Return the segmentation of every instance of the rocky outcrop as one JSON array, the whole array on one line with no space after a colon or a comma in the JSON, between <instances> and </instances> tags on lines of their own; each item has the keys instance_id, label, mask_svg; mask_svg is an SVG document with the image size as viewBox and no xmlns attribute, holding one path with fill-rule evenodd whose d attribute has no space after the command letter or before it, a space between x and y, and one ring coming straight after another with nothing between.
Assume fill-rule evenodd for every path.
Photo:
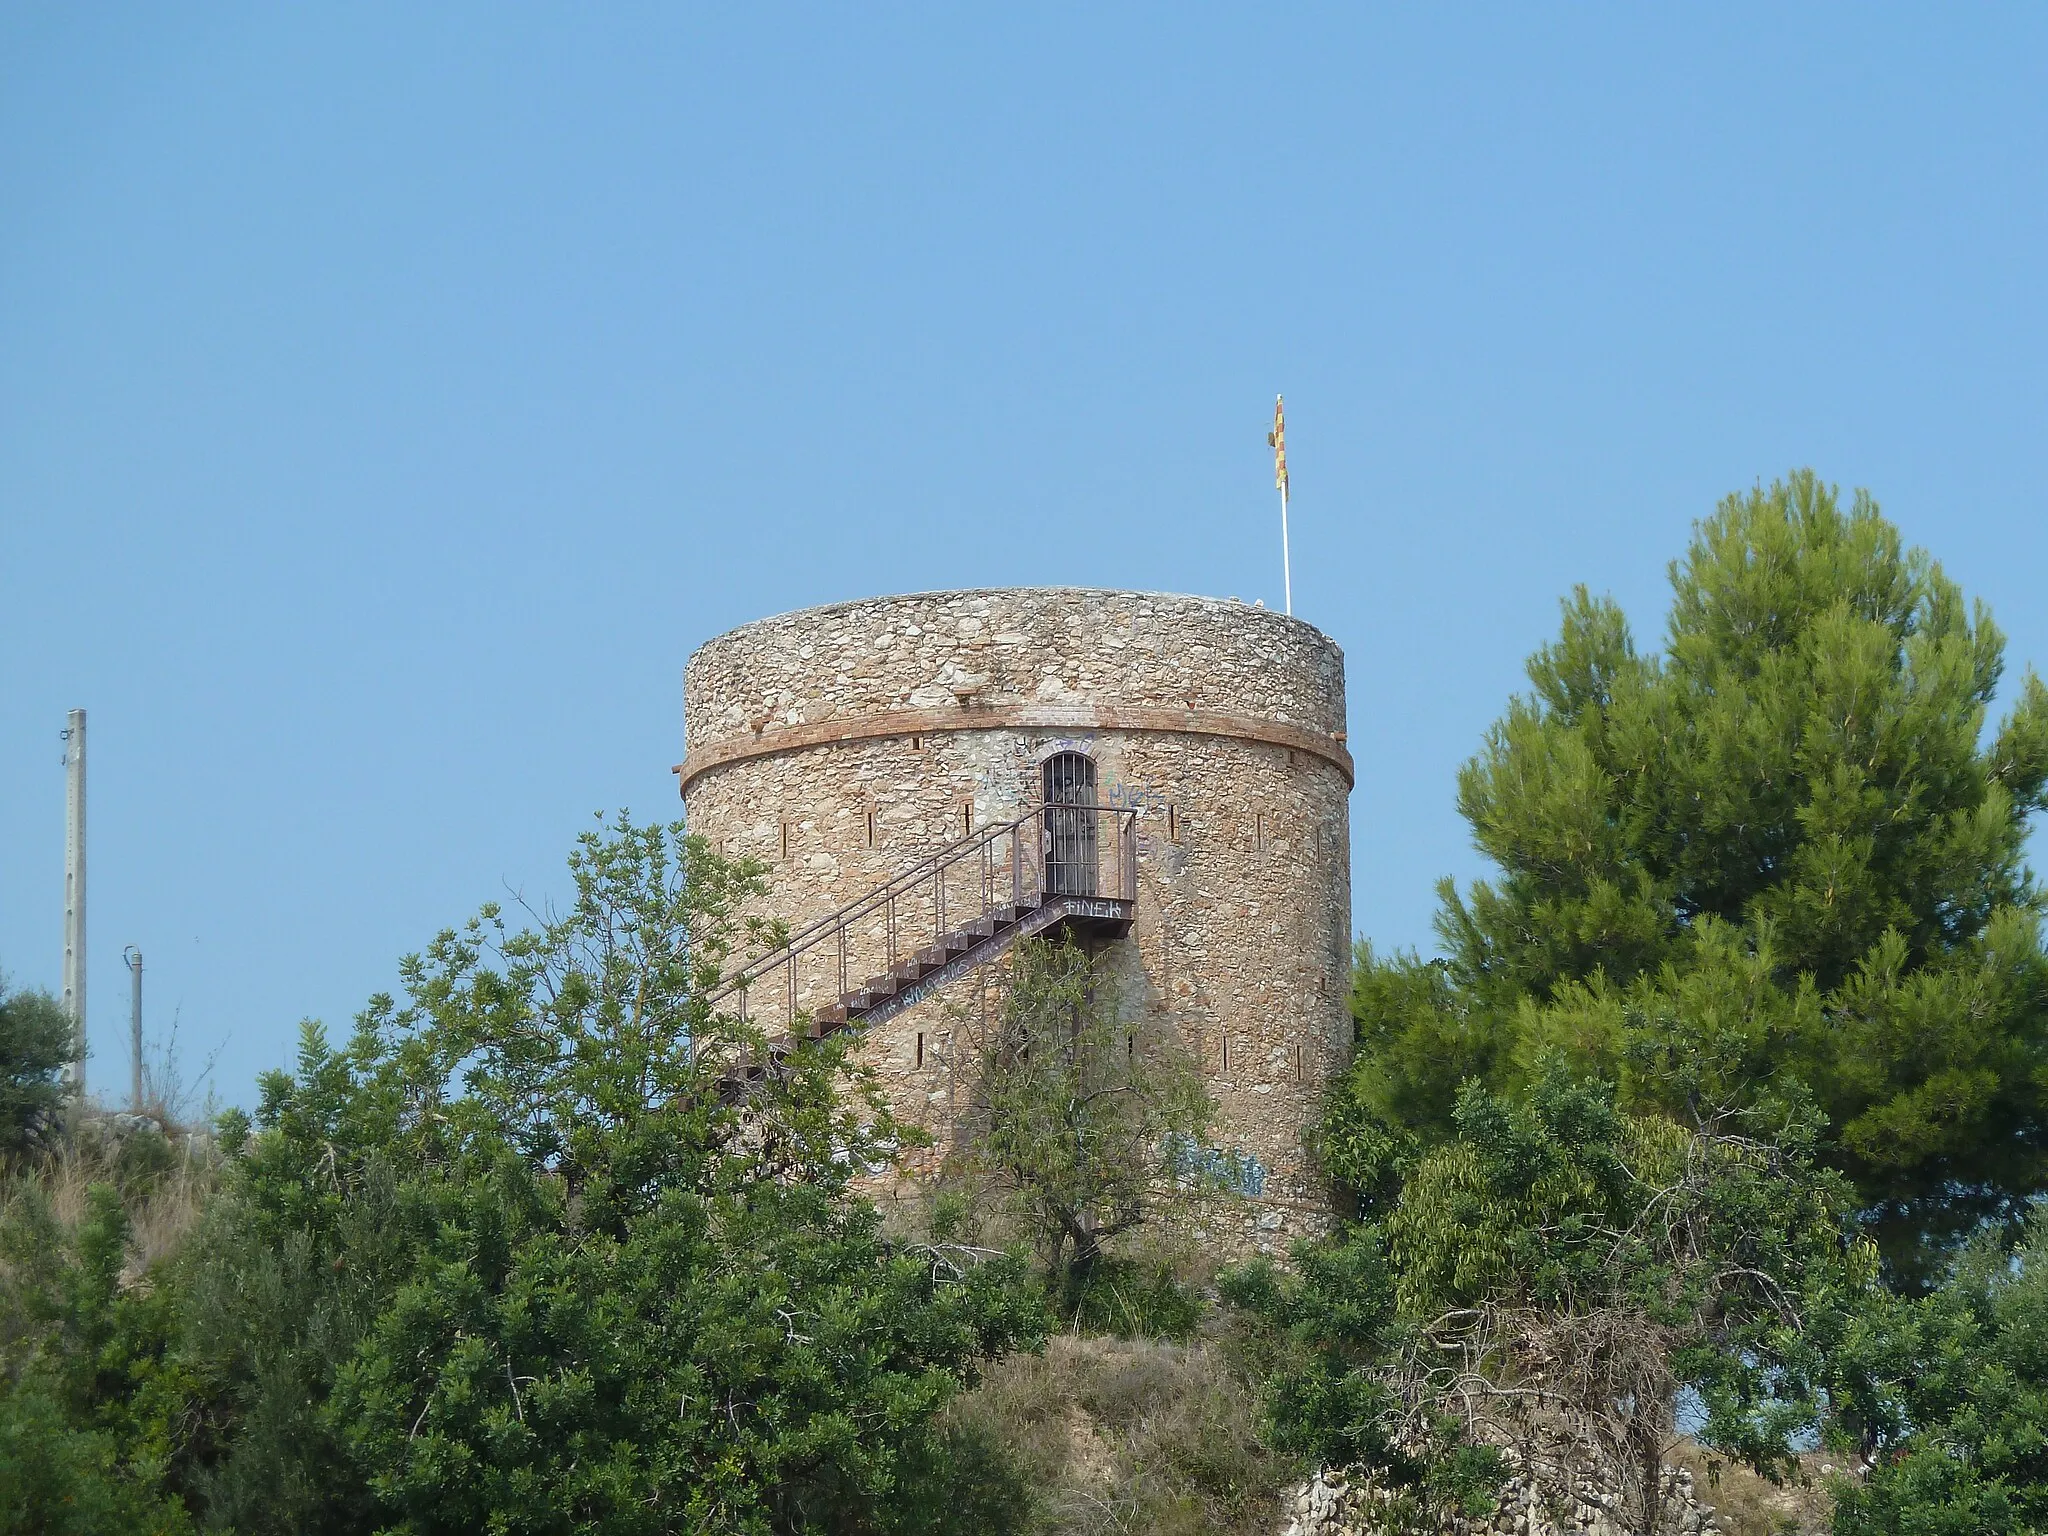
<instances>
[{"instance_id":1,"label":"rocky outcrop","mask_svg":"<svg viewBox=\"0 0 2048 1536\"><path fill-rule=\"evenodd\" d=\"M1555 1480L1527 1478L1518 1474L1510 1477L1500 1490L1494 1513L1477 1519L1448 1518L1442 1528L1446 1536L1645 1536L1621 1524L1614 1514L1612 1492L1587 1477L1574 1480L1569 1498L1545 1500L1537 1485L1555 1486ZM1391 1491L1365 1478L1328 1469L1295 1490L1290 1518L1281 1536L1388 1536L1385 1522L1376 1515L1392 1498ZM1665 1472L1665 1521L1656 1536L1698 1536L1722 1530L1713 1506L1696 1501L1692 1472L1678 1467Z\"/></svg>"}]
</instances>

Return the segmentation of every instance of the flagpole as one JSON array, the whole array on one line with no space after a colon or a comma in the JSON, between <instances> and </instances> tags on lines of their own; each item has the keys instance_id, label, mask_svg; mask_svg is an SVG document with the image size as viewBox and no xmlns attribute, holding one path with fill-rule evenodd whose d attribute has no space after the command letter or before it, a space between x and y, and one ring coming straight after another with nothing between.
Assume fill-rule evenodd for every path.
<instances>
[{"instance_id":1,"label":"flagpole","mask_svg":"<svg viewBox=\"0 0 2048 1536\"><path fill-rule=\"evenodd\" d=\"M1283 564L1283 580L1285 611L1291 617L1291 561L1289 549L1288 516L1288 488L1284 480L1280 488L1282 520Z\"/></svg>"}]
</instances>

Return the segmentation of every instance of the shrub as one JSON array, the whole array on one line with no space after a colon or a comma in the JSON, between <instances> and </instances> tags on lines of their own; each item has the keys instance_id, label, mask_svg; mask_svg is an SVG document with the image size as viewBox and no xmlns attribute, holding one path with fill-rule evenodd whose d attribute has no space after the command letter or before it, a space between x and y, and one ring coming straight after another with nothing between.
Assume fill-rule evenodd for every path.
<instances>
[{"instance_id":1,"label":"shrub","mask_svg":"<svg viewBox=\"0 0 2048 1536\"><path fill-rule=\"evenodd\" d=\"M58 1002L45 991L9 991L4 975L0 975L0 1159L16 1159L29 1149L39 1129L55 1121L61 1099L60 1074L71 1057L72 1027Z\"/></svg>"}]
</instances>

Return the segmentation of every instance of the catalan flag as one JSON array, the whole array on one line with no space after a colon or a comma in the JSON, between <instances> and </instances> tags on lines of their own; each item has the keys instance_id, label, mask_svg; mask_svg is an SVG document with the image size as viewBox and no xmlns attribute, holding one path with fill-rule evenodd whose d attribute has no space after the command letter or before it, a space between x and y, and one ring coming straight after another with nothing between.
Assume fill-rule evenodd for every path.
<instances>
[{"instance_id":1,"label":"catalan flag","mask_svg":"<svg viewBox=\"0 0 2048 1536\"><path fill-rule=\"evenodd\" d=\"M1268 433L1268 444L1274 449L1276 486L1284 494L1288 489L1289 480L1286 456L1284 421L1284 397L1277 396L1272 430Z\"/></svg>"}]
</instances>

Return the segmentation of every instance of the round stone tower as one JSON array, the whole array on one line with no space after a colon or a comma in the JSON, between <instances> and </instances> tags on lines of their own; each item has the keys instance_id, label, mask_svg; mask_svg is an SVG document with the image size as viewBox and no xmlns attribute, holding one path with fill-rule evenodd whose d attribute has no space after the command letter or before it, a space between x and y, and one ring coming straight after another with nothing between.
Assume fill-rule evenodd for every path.
<instances>
[{"instance_id":1,"label":"round stone tower","mask_svg":"<svg viewBox=\"0 0 2048 1536\"><path fill-rule=\"evenodd\" d=\"M952 1046L959 996L1014 937L1055 920L1084 928L1116 958L1128 1007L1181 1034L1219 1107L1215 1143L1248 1195L1248 1235L1270 1237L1318 1227L1326 1204L1305 1163L1301 1137L1350 1038L1344 994L1350 932L1348 794L1352 782L1341 651L1310 624L1255 606L1182 596L1058 588L922 593L832 605L757 621L710 640L688 660L684 682L686 760L678 767L689 827L729 856L761 858L772 868L766 910L789 921L798 955L782 970L753 978L753 1012L860 1029L859 1054L878 1070L895 1111L944 1137L968 1062Z\"/></svg>"}]
</instances>

